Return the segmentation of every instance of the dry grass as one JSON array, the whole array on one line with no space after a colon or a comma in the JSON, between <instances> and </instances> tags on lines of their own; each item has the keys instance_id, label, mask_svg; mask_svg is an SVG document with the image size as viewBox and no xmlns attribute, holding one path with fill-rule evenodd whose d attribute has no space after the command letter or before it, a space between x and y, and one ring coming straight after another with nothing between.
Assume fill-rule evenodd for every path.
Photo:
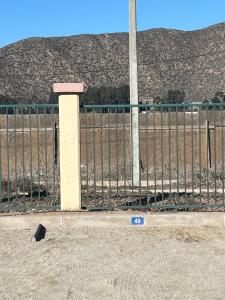
<instances>
[{"instance_id":1,"label":"dry grass","mask_svg":"<svg viewBox=\"0 0 225 300\"><path fill-rule=\"evenodd\" d=\"M222 128L216 128L216 142L214 130L210 132L212 166L211 170L207 170L206 134L204 126L205 122L205 112L201 117L201 131L195 128L192 134L191 123L191 115L186 116L186 129L184 133L183 120L184 114L179 112L176 119L176 113L170 113L170 126L172 127L178 124L180 131L172 130L169 136L169 130L160 126L168 126L168 113L163 113L162 124L159 112L155 114L155 124L157 128L155 132L151 127L153 123L152 113L148 113L148 126L146 131L146 115L140 115L140 124L142 128L140 138L140 148L142 168L141 177L142 182L149 186L152 195L156 198L155 191L166 190L170 189L174 190L178 189L177 180L179 181L179 191L193 188L198 189L200 184L203 189L222 189L223 183L222 157L224 157L222 141ZM117 188L118 182L125 182L127 188L131 189L132 163L130 148L130 127L124 128L120 126L123 122L123 114L119 114L117 119L114 114L110 114L109 121L107 114L103 114L102 123L106 128L90 128L94 125L100 126L100 115L95 114L95 122L92 114L87 114L89 129L81 128L81 174L83 185L83 199L92 199L94 193L100 202L113 198L115 202L127 192L130 198L133 199L132 192L126 190L121 183L119 195ZM2 194L2 198L12 199L16 197L28 198L37 195L40 201L40 193L44 198L59 197L60 184L59 179L59 152L55 158L54 153L56 149L54 131L40 131L24 132L19 131L15 132L0 132L1 138ZM44 115L40 115L39 124L41 128L46 125L50 128L54 128L53 119L58 125L58 116L53 117L49 114L45 125ZM9 128L13 129L15 124L18 129L22 126L21 116L16 116L16 125L11 115L9 121ZM111 187L117 189L113 191L108 187L101 188L102 181L111 181ZM0 119L1 128L6 128L6 118L2 115ZM34 129L37 124L37 116L33 115L31 124ZM30 124L29 118L25 115L24 122L24 127L29 128ZM91 183L95 181L101 182L96 188L99 192L95 192ZM86 120L84 114L81 114L81 127L84 127ZM222 113L217 111L217 124L221 121ZM214 122L214 114L210 111L209 116L210 123ZM128 126L130 115L125 113L126 126ZM199 126L198 118L194 117L194 126ZM148 191L143 189L143 197L147 197ZM134 192L134 197L140 197L139 193ZM116 131L115 124L118 119L118 128ZM174 194L175 198L183 196ZM87 179L89 191L87 191ZM46 165L48 171L46 175Z\"/></svg>"}]
</instances>

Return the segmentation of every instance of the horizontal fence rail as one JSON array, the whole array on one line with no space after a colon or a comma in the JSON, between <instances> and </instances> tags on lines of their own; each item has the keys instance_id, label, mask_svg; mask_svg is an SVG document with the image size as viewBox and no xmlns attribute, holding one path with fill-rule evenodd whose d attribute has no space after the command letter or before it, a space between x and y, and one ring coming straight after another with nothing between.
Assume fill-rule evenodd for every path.
<instances>
[{"instance_id":1,"label":"horizontal fence rail","mask_svg":"<svg viewBox=\"0 0 225 300\"><path fill-rule=\"evenodd\" d=\"M224 208L224 103L214 103L187 104L129 105L86 105L82 107L81 114L81 166L82 188L82 207L89 209L141 208L160 209L214 209ZM131 143L132 129L131 112L137 106L139 110L139 130L140 176L139 185L135 187L132 173L133 157Z\"/></svg>"},{"instance_id":2,"label":"horizontal fence rail","mask_svg":"<svg viewBox=\"0 0 225 300\"><path fill-rule=\"evenodd\" d=\"M59 179L57 127L58 129L58 105L53 104L33 105L23 104L25 105L0 105L0 211L17 211L39 209L56 209L59 205Z\"/></svg>"}]
</instances>

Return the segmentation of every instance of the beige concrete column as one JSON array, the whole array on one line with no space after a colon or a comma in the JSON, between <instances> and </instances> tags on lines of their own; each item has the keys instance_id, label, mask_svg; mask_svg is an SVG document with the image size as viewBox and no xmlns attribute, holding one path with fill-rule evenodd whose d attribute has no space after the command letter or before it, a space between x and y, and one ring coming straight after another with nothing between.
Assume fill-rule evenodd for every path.
<instances>
[{"instance_id":1,"label":"beige concrete column","mask_svg":"<svg viewBox=\"0 0 225 300\"><path fill-rule=\"evenodd\" d=\"M136 43L137 35L137 25L136 4L136 0L129 0L129 60L130 92L130 105L138 105L138 81L137 60L137 41ZM131 137L131 145L133 177L133 184L138 187L140 184L140 151L139 142L140 144L139 137L139 108L134 106L131 110L131 121L132 126Z\"/></svg>"},{"instance_id":2,"label":"beige concrete column","mask_svg":"<svg viewBox=\"0 0 225 300\"><path fill-rule=\"evenodd\" d=\"M79 102L79 93L83 92L83 84L64 84L54 84L53 88L54 92L61 94L67 93L59 96L59 126L60 148L60 180L61 202L61 210L81 210L81 189L80 166L80 125Z\"/></svg>"}]
</instances>

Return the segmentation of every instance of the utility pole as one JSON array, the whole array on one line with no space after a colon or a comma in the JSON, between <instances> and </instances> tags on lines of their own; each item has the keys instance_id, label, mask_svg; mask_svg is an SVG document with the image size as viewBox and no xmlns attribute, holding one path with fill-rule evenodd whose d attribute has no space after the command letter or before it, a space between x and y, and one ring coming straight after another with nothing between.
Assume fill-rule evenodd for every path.
<instances>
[{"instance_id":1,"label":"utility pole","mask_svg":"<svg viewBox=\"0 0 225 300\"><path fill-rule=\"evenodd\" d=\"M137 28L136 5L136 0L129 0L129 63L130 85L130 105L138 105L138 91L137 68ZM140 183L140 169L139 136L139 108L134 106L131 110L131 142L132 160L133 180L133 184L138 187Z\"/></svg>"}]
</instances>

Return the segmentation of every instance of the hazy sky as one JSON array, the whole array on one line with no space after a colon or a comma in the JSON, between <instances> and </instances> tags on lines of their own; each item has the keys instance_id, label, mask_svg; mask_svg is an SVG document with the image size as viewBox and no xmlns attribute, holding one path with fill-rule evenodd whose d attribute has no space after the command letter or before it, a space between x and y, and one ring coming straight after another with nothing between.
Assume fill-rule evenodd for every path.
<instances>
[{"instance_id":1,"label":"hazy sky","mask_svg":"<svg viewBox=\"0 0 225 300\"><path fill-rule=\"evenodd\" d=\"M36 36L62 36L88 33L121 32L128 31L128 4L129 0L32 0L0 0L0 10L1 14L0 21L0 47L24 38ZM217 23L225 21L225 0L137 0L138 24L138 30L142 30L161 27L188 30L192 30L202 28Z\"/></svg>"}]
</instances>

